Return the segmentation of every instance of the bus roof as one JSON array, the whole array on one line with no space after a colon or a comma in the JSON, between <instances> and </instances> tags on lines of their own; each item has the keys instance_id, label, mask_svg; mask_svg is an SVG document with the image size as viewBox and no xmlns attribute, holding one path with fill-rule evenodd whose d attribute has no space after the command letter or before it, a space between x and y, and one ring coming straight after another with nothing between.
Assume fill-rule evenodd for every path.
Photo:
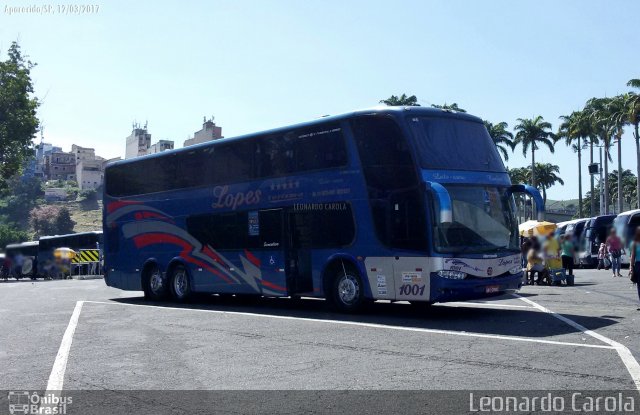
<instances>
[{"instance_id":1,"label":"bus roof","mask_svg":"<svg viewBox=\"0 0 640 415\"><path fill-rule=\"evenodd\" d=\"M74 233L70 234L58 235L43 236L39 238L39 240L43 240L57 238L74 236L81 235L88 235L101 234L104 232L102 231L89 231L87 232Z\"/></svg>"},{"instance_id":2,"label":"bus roof","mask_svg":"<svg viewBox=\"0 0 640 415\"><path fill-rule=\"evenodd\" d=\"M640 209L633 209L635 210L624 211L626 212L622 212L617 216L626 215L632 215L640 213Z\"/></svg>"},{"instance_id":3,"label":"bus roof","mask_svg":"<svg viewBox=\"0 0 640 415\"><path fill-rule=\"evenodd\" d=\"M37 246L39 243L39 241L31 241L27 242L13 244L10 244L6 246L7 249L12 248L28 247L33 246Z\"/></svg>"},{"instance_id":4,"label":"bus roof","mask_svg":"<svg viewBox=\"0 0 640 415\"><path fill-rule=\"evenodd\" d=\"M572 220L560 222L556 224L558 227L565 226L567 225L576 223L582 219L574 219Z\"/></svg>"},{"instance_id":5,"label":"bus roof","mask_svg":"<svg viewBox=\"0 0 640 415\"><path fill-rule=\"evenodd\" d=\"M172 150L168 150L161 152L108 163L107 167L135 162L140 160L166 156L183 152L190 151L200 148L204 148L221 143L226 143L265 135L281 133L293 128L304 128L328 122L337 122L357 116L379 114L399 114L403 113L427 116L459 119L469 121L478 122L482 122L482 118L465 113L429 107L411 106L389 106L381 105L375 107L353 111L331 116L325 116L309 121L243 135L215 140L197 144L190 146Z\"/></svg>"}]
</instances>

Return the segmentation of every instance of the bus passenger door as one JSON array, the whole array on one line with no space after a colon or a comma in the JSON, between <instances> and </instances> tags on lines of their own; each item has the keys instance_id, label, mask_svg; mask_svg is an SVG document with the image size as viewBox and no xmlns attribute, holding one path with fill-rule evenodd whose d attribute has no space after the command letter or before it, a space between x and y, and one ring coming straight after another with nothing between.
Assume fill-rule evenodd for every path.
<instances>
[{"instance_id":1,"label":"bus passenger door","mask_svg":"<svg viewBox=\"0 0 640 415\"><path fill-rule=\"evenodd\" d=\"M289 295L312 292L313 288L311 258L311 248L312 244L311 237L310 215L303 212L295 212L291 211L287 214L286 237L286 253L285 251L286 264L287 284Z\"/></svg>"},{"instance_id":2,"label":"bus passenger door","mask_svg":"<svg viewBox=\"0 0 640 415\"><path fill-rule=\"evenodd\" d=\"M248 212L249 238L258 238L259 249L250 254L259 257L259 261L251 261L260 264L260 289L263 295L287 296L286 277L286 263L285 252L286 242L284 232L284 220L282 208Z\"/></svg>"}]
</instances>

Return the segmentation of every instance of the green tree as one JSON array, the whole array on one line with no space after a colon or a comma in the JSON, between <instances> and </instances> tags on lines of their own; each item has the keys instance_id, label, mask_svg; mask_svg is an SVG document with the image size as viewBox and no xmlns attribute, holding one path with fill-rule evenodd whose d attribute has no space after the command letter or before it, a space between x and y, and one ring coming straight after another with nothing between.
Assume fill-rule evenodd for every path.
<instances>
[{"instance_id":1,"label":"green tree","mask_svg":"<svg viewBox=\"0 0 640 415\"><path fill-rule=\"evenodd\" d=\"M409 96L403 94L398 97L398 96L393 95L386 99L379 101L379 102L389 106L421 106L417 102L417 98L415 95Z\"/></svg>"},{"instance_id":2,"label":"green tree","mask_svg":"<svg viewBox=\"0 0 640 415\"><path fill-rule=\"evenodd\" d=\"M505 161L509 160L507 149L511 149L512 153L514 151L515 147L513 140L514 138L513 134L508 130L508 124L505 122L499 122L495 124L485 120L484 124L496 147L502 155Z\"/></svg>"},{"instance_id":3,"label":"green tree","mask_svg":"<svg viewBox=\"0 0 640 415\"><path fill-rule=\"evenodd\" d=\"M548 189L558 183L564 186L564 181L559 175L559 166L548 163L536 163L535 170L536 174L538 177L538 183L537 187L542 191L543 199L546 206L547 196L547 189Z\"/></svg>"},{"instance_id":4,"label":"green tree","mask_svg":"<svg viewBox=\"0 0 640 415\"><path fill-rule=\"evenodd\" d=\"M7 245L13 243L18 243L23 242L29 239L28 233L8 224L0 224L0 250L4 250Z\"/></svg>"},{"instance_id":5,"label":"green tree","mask_svg":"<svg viewBox=\"0 0 640 415\"><path fill-rule=\"evenodd\" d=\"M516 134L514 142L514 145L522 144L523 156L527 157L527 151L531 148L531 185L537 187L535 167L535 151L539 148L539 144L545 144L553 154L554 150L554 145L557 140L555 134L551 133L552 124L544 120L542 116L538 116L532 119L526 119L518 118L518 123L515 127Z\"/></svg>"},{"instance_id":6,"label":"green tree","mask_svg":"<svg viewBox=\"0 0 640 415\"><path fill-rule=\"evenodd\" d=\"M6 190L7 179L19 173L27 159L33 155L32 140L38 130L39 122L36 115L36 111L39 105L37 98L33 97L33 86L31 78L31 70L35 65L24 57L17 42L13 42L8 51L8 59L0 62L0 191Z\"/></svg>"},{"instance_id":7,"label":"green tree","mask_svg":"<svg viewBox=\"0 0 640 415\"><path fill-rule=\"evenodd\" d=\"M590 123L588 117L581 111L573 111L570 115L559 117L562 121L557 134L557 138L564 138L566 144L572 148L577 153L578 159L578 190L579 196L578 211L579 217L582 217L582 167L582 150L584 146L584 140L589 138L590 132Z\"/></svg>"},{"instance_id":8,"label":"green tree","mask_svg":"<svg viewBox=\"0 0 640 415\"><path fill-rule=\"evenodd\" d=\"M67 208L53 205L45 205L33 209L30 213L30 223L35 233L36 237L59 234L65 234L72 233L75 223L71 218L69 210Z\"/></svg>"},{"instance_id":9,"label":"green tree","mask_svg":"<svg viewBox=\"0 0 640 415\"><path fill-rule=\"evenodd\" d=\"M618 207L617 212L618 213L625 210L625 205L631 207L637 202L636 183L636 176L628 169L624 169L620 175L618 174L618 170L612 171L609 175L610 188L609 191L609 198L613 200L621 197L623 202L622 206ZM622 191L617 191L620 187Z\"/></svg>"},{"instance_id":10,"label":"green tree","mask_svg":"<svg viewBox=\"0 0 640 415\"><path fill-rule=\"evenodd\" d=\"M5 221L14 223L21 228L26 229L28 225L29 213L34 207L43 202L42 198L44 194L42 181L38 178L34 177L25 177L15 176L7 181L7 195L0 200L0 215Z\"/></svg>"},{"instance_id":11,"label":"green tree","mask_svg":"<svg viewBox=\"0 0 640 415\"><path fill-rule=\"evenodd\" d=\"M448 104L446 103L442 105L432 104L431 107L445 110L449 110L459 112L465 113L468 112L464 109L459 107L457 103L454 102L453 104Z\"/></svg>"},{"instance_id":12,"label":"green tree","mask_svg":"<svg viewBox=\"0 0 640 415\"><path fill-rule=\"evenodd\" d=\"M609 185L609 162L611 159L610 149L613 144L613 140L618 132L619 126L619 121L614 117L613 112L618 104L611 98L591 98L587 103L584 110L589 116L594 133L596 134L600 143L603 147L605 153L604 158L604 202L605 214L609 214Z\"/></svg>"},{"instance_id":13,"label":"green tree","mask_svg":"<svg viewBox=\"0 0 640 415\"><path fill-rule=\"evenodd\" d=\"M640 194L640 134L639 130L640 120L640 94L632 92L626 94L625 106L627 111L627 122L632 125L634 129L634 138L636 150L636 194ZM632 79L627 84L629 87L640 88L640 79ZM640 199L638 199L638 203L636 207L640 209Z\"/></svg>"}]
</instances>

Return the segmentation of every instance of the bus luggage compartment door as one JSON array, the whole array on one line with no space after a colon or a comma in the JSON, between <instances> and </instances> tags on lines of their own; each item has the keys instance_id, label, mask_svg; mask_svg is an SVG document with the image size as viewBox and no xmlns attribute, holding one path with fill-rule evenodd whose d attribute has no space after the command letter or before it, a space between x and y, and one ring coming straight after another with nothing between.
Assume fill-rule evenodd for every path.
<instances>
[{"instance_id":1,"label":"bus luggage compartment door","mask_svg":"<svg viewBox=\"0 0 640 415\"><path fill-rule=\"evenodd\" d=\"M394 300L395 298L394 268L394 258L390 257L367 257L365 260L365 264L367 275L367 277L373 298L377 300L381 299Z\"/></svg>"},{"instance_id":2,"label":"bus luggage compartment door","mask_svg":"<svg viewBox=\"0 0 640 415\"><path fill-rule=\"evenodd\" d=\"M421 257L400 257L395 260L394 267L394 280L396 289L395 296L396 300L425 301L429 301L430 297L430 276L429 272L430 266L428 259Z\"/></svg>"}]
</instances>

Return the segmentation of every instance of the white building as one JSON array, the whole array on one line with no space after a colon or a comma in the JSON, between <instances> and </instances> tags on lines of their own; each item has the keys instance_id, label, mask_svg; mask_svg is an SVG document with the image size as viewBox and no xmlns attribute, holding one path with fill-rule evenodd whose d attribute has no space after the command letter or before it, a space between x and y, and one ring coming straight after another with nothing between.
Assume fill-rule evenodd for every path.
<instances>
[{"instance_id":1,"label":"white building","mask_svg":"<svg viewBox=\"0 0 640 415\"><path fill-rule=\"evenodd\" d=\"M76 176L79 188L82 190L96 189L102 185L104 179L103 160L80 160L76 166Z\"/></svg>"},{"instance_id":2,"label":"white building","mask_svg":"<svg viewBox=\"0 0 640 415\"><path fill-rule=\"evenodd\" d=\"M140 128L138 124L134 124L132 132L126 139L126 146L125 159L131 158L147 154L148 151L151 145L151 135L147 131L147 125L145 124L144 128Z\"/></svg>"},{"instance_id":3,"label":"white building","mask_svg":"<svg viewBox=\"0 0 640 415\"><path fill-rule=\"evenodd\" d=\"M163 151L170 150L174 149L174 141L168 140L159 140L158 142L150 146L149 151L148 149L147 154L151 154L158 153Z\"/></svg>"},{"instance_id":4,"label":"white building","mask_svg":"<svg viewBox=\"0 0 640 415\"><path fill-rule=\"evenodd\" d=\"M194 137L188 139L184 141L184 147L185 147L218 139L223 138L222 133L222 129L213 122L213 117L207 121L205 116L202 129L194 133Z\"/></svg>"},{"instance_id":5,"label":"white building","mask_svg":"<svg viewBox=\"0 0 640 415\"><path fill-rule=\"evenodd\" d=\"M87 148L83 147L73 144L72 147L72 153L74 153L76 158L76 165L82 161L87 160L96 160L95 149L93 148Z\"/></svg>"}]
</instances>

